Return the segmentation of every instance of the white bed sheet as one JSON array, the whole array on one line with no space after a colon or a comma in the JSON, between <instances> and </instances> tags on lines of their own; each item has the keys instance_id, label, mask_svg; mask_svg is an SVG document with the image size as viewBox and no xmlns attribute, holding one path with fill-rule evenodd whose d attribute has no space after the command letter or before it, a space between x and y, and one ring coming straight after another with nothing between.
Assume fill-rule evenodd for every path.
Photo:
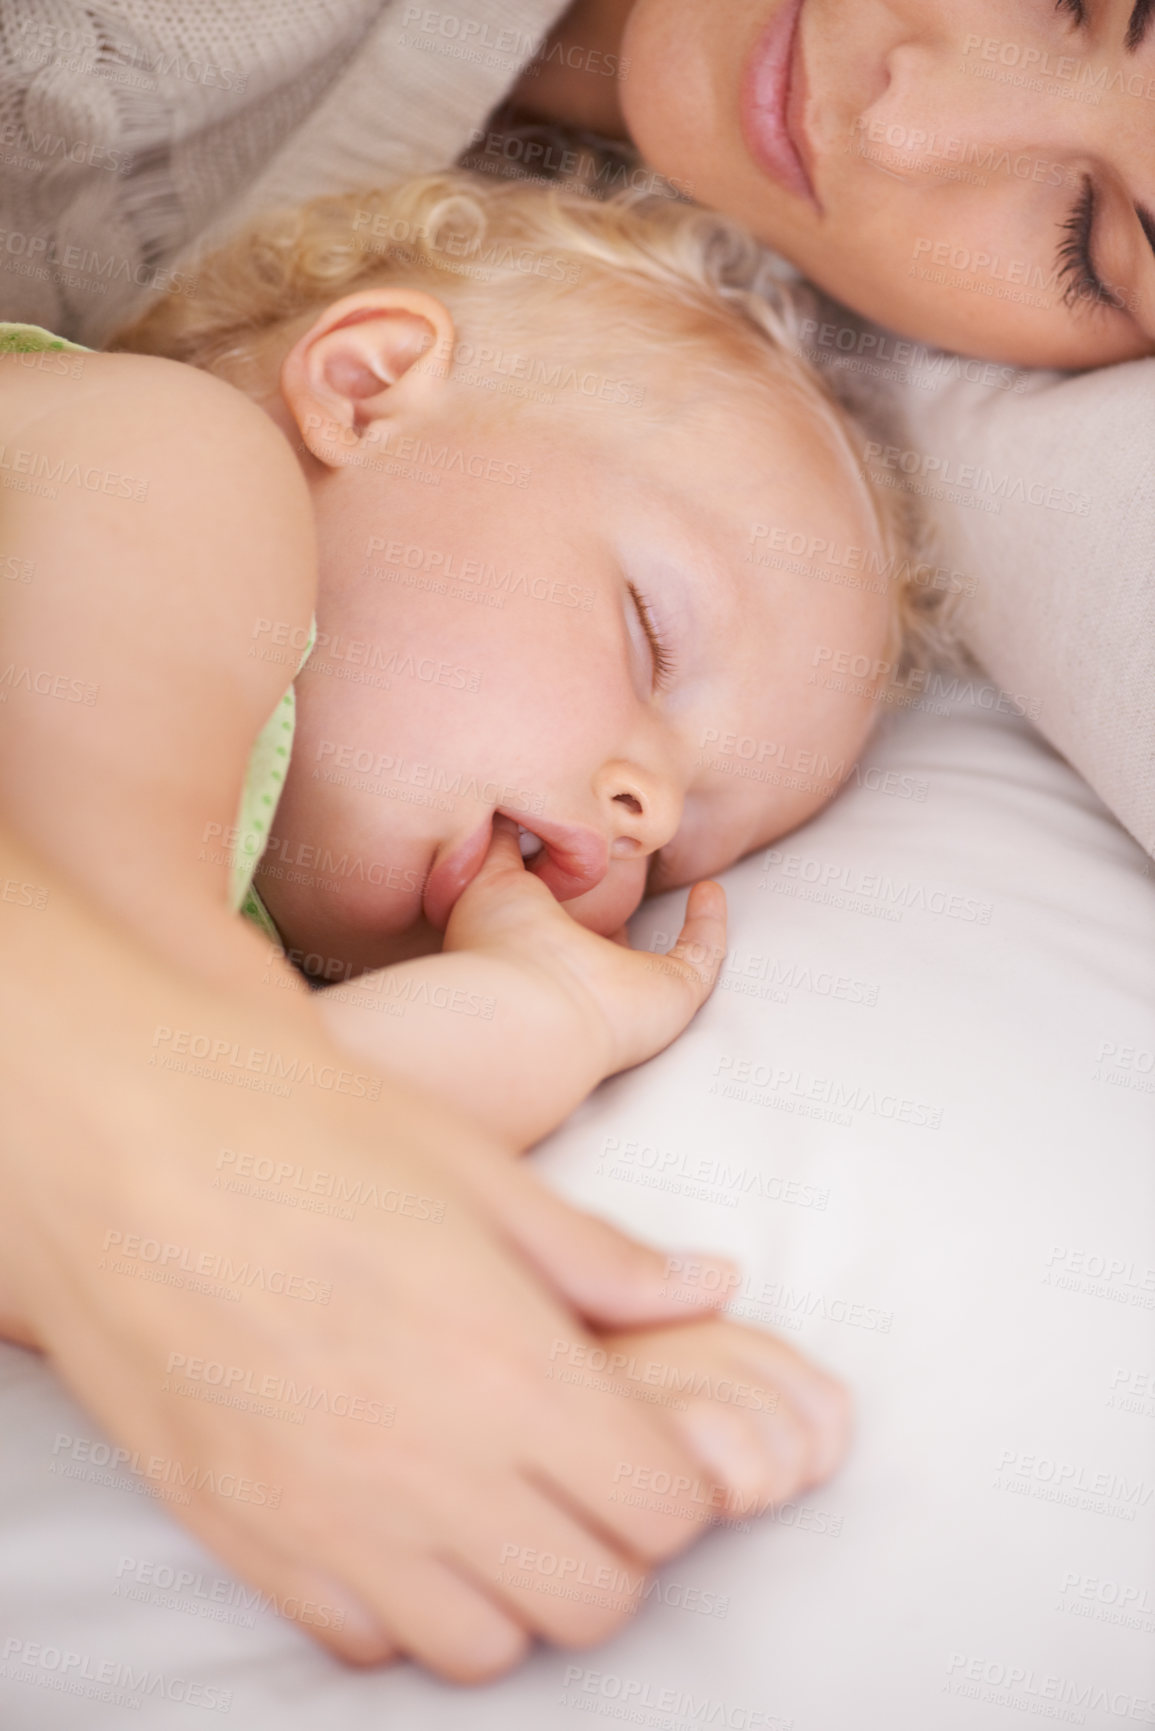
<instances>
[{"instance_id":1,"label":"white bed sheet","mask_svg":"<svg viewBox=\"0 0 1155 1731\"><path fill-rule=\"evenodd\" d=\"M0 1347L0 1725L7 1731L205 1726L215 1717L245 1730L560 1731L603 1723L736 1731L999 1731L1038 1720L1102 1730L1155 1723L1153 1520L1155 1513L1155 1262L1151 1168L1155 1151L1155 887L1151 864L1070 769L980 686L886 721L856 786L797 837L728 874L734 964L696 1026L661 1059L603 1088L537 1157L549 1182L657 1243L708 1243L738 1253L749 1274L738 1308L834 1367L857 1391L859 1433L851 1460L831 1484L747 1532L717 1532L667 1569L634 1626L602 1651L574 1656L542 1649L516 1677L482 1690L450 1689L408 1667L372 1675L345 1671L274 1615L206 1597L227 1573L124 1475L99 1471L100 1434L33 1354ZM82 1680L65 1693L55 1650L137 1666L151 1687L139 1707L104 1699ZM674 928L673 899L638 917L636 942ZM165 1594L137 1578L187 1569L196 1579Z\"/></svg>"}]
</instances>

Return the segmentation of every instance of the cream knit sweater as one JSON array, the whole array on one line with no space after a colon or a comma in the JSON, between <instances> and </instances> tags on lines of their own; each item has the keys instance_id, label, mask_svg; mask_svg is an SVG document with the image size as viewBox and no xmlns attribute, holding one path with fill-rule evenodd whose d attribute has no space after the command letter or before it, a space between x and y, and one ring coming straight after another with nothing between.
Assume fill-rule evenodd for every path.
<instances>
[{"instance_id":1,"label":"cream knit sweater","mask_svg":"<svg viewBox=\"0 0 1155 1731\"><path fill-rule=\"evenodd\" d=\"M94 346L168 283L195 242L217 237L262 208L438 166L453 160L513 83L568 0L464 0L436 7L397 0L41 0L34 5L0 1L0 319L37 323Z\"/></svg>"}]
</instances>

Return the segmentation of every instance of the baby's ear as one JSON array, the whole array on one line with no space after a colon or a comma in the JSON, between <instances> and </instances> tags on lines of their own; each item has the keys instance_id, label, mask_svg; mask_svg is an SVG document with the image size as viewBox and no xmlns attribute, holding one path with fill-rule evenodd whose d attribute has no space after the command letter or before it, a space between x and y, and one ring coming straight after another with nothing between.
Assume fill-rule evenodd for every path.
<instances>
[{"instance_id":1,"label":"baby's ear","mask_svg":"<svg viewBox=\"0 0 1155 1731\"><path fill-rule=\"evenodd\" d=\"M407 410L438 395L450 370L455 335L452 317L440 299L420 291L387 287L344 297L327 308L291 349L281 368L280 390L309 450L323 465L342 467L369 436L375 423L400 420Z\"/></svg>"}]
</instances>

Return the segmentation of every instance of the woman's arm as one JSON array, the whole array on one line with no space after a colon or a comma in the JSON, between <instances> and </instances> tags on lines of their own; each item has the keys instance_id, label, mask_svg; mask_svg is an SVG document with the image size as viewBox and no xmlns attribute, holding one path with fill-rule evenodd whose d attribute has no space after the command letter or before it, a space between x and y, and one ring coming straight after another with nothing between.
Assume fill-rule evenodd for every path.
<instances>
[{"instance_id":1,"label":"woman's arm","mask_svg":"<svg viewBox=\"0 0 1155 1731\"><path fill-rule=\"evenodd\" d=\"M0 827L0 1333L47 1352L61 1376L177 1516L234 1569L283 1604L300 1603L302 1631L358 1662L381 1661L400 1648L456 1680L478 1680L508 1667L536 1633L573 1645L611 1632L631 1613L632 1595L600 1613L531 1595L519 1604L467 1581L501 1577L501 1539L513 1533L642 1583L637 1559L670 1556L697 1537L699 1526L615 1502L614 1462L627 1458L749 1492L782 1478L762 1433L766 1415L717 1409L698 1448L680 1415L576 1386L548 1374L557 1343L591 1352L596 1341L574 1311L604 1327L686 1318L686 1291L669 1292L665 1259L561 1203L460 1120L398 1083L366 1077L284 996L279 1010L161 962ZM783 1374L783 1431L794 1437L790 1389L828 1399L825 1378L755 1340L760 1380ZM710 1424L731 1436L738 1478L715 1477ZM704 1257L710 1287L727 1292L727 1265ZM808 1445L786 1496L808 1477L814 1456ZM205 1040L215 1060L195 1059Z\"/></svg>"},{"instance_id":2,"label":"woman's arm","mask_svg":"<svg viewBox=\"0 0 1155 1731\"><path fill-rule=\"evenodd\" d=\"M296 670L252 655L258 620L283 619L303 634L311 617L316 582L312 507L298 466L282 434L241 392L189 367L143 356L84 354L80 379L19 368L19 356L0 358L0 436L8 461L37 484L1 495L4 551L26 562L31 581L0 586L0 640L11 675L0 689L0 812L40 855L83 888L125 928L139 933L179 965L203 972L225 966L236 983L262 979L263 949L220 942L237 925L227 906L228 859L214 839L233 827L252 743Z\"/></svg>"}]
</instances>

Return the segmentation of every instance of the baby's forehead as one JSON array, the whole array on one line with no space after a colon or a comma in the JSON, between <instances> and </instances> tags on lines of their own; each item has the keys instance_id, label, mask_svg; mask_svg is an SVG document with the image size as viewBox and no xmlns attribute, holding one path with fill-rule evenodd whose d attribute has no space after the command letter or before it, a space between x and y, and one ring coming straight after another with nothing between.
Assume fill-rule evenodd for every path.
<instances>
[{"instance_id":1,"label":"baby's forehead","mask_svg":"<svg viewBox=\"0 0 1155 1731\"><path fill-rule=\"evenodd\" d=\"M677 464L690 491L708 493L715 504L748 517L772 507L783 517L812 510L815 494L832 517L873 520L864 465L863 437L854 423L806 374L770 361L741 373L692 366L684 359L673 361L657 392L640 405L628 441L625 425L618 422L624 443L631 443L640 460Z\"/></svg>"}]
</instances>

